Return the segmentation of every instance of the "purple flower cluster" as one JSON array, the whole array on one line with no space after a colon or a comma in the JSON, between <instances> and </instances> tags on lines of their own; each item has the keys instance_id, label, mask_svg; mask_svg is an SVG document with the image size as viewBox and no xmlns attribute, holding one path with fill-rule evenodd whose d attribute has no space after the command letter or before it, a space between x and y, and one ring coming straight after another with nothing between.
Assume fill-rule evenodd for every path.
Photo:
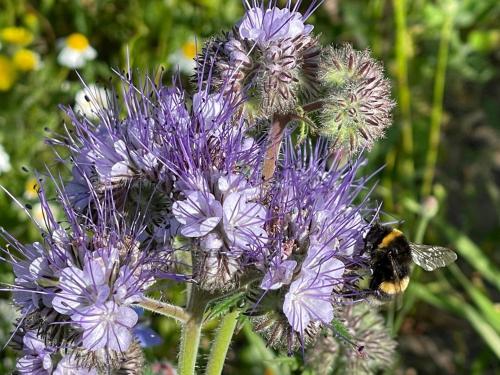
<instances>
[{"instance_id":1,"label":"purple flower cluster","mask_svg":"<svg viewBox=\"0 0 500 375\"><path fill-rule=\"evenodd\" d=\"M46 340L41 337L34 331L27 331L22 336L17 333L18 338L23 342L20 345L23 356L18 359L16 366L17 373L21 375L65 375L69 374L74 375L98 375L97 370L80 365L75 357L71 355L66 355L60 354L54 346L47 345Z\"/></svg>"},{"instance_id":2,"label":"purple flower cluster","mask_svg":"<svg viewBox=\"0 0 500 375\"><path fill-rule=\"evenodd\" d=\"M266 273L260 286L265 291L278 290L286 291L284 295L283 312L293 330L303 336L308 326L312 323L330 324L334 316L334 304L343 294L344 284L353 282L354 278L347 276L347 270L362 266L363 261L359 255L364 235L368 228L368 223L362 218L374 215L366 205L366 201L356 202L365 185L363 180L356 178L361 162L358 161L342 167L338 158L329 153L325 143L320 141L312 150L306 147L296 153L289 141L283 166L270 193L272 197L269 223L270 241L272 245L265 263Z\"/></svg>"},{"instance_id":3,"label":"purple flower cluster","mask_svg":"<svg viewBox=\"0 0 500 375\"><path fill-rule=\"evenodd\" d=\"M35 367L50 374L51 366L50 355L63 347L68 352L85 350L90 353L96 353L100 351L126 353L135 340L133 330L139 318L134 306L143 299L145 290L154 282L156 263L162 258L150 250L148 243L140 241L144 227L137 221L136 227L129 227L113 208L113 199L109 196L97 203L88 215L78 212L71 206L69 198L62 190L58 189L58 198L65 211L65 227L61 225L49 207L44 191L40 190L39 194L47 230L42 230L43 242L30 245L22 245L4 231L2 235L10 246L8 250L3 248L4 260L12 264L15 276L12 288L13 300L20 310L22 317L16 329L19 333L24 331L25 355L18 363L18 370L24 369L25 373L45 373L35 371ZM32 337L31 332L36 332L38 337Z\"/></svg>"},{"instance_id":4,"label":"purple flower cluster","mask_svg":"<svg viewBox=\"0 0 500 375\"><path fill-rule=\"evenodd\" d=\"M184 236L196 240L196 247L200 249L205 260L201 271L204 283L207 287L216 282L219 286L228 285L239 268L240 261L256 255L266 243L267 235L264 228L267 214L266 208L258 202L260 193L259 188L251 186L244 176L236 174L220 175L216 172L210 175L211 183L204 179L198 180L196 185L184 185L183 195L186 199L177 201L173 205L173 212L176 219L181 224L180 233ZM220 257L232 267L221 268L218 264ZM222 275L222 280L216 280Z\"/></svg>"},{"instance_id":5,"label":"purple flower cluster","mask_svg":"<svg viewBox=\"0 0 500 375\"><path fill-rule=\"evenodd\" d=\"M66 147L73 177L65 185L50 175L66 218L62 222L51 211L43 188L39 194L47 228L40 228L44 241L25 246L6 233L1 232L11 248L3 250L3 258L14 266L13 298L22 315L17 328L24 341L23 357L18 362L19 373L92 374L142 367L143 357L136 330L140 330L138 305L149 306L145 298L149 287L162 278L191 283L189 296L203 296L204 307L236 290L261 293L254 314L278 316L278 325L260 318L259 325L269 327L271 346L282 340L291 351L318 327L330 325L347 295L355 293L360 269L368 267L360 249L371 219L377 216L368 203L369 191L365 191L366 180L357 176L363 161L344 159L332 150L332 144L322 138L298 148L294 143L292 120L305 118L297 107L320 94L318 69L321 50L310 25L304 23L318 3L313 1L303 16L289 1L284 9L254 1L243 18L224 39L209 42L197 60L196 91L192 96L177 85L166 87L149 78L136 82L131 73L120 75L122 87L120 95L109 95L106 106L89 96L94 108L92 119L66 108L72 126L62 138L50 140L57 147ZM269 129L266 142L260 125L272 119L279 129ZM186 310L174 316L182 322L196 303L189 299ZM250 113L247 102L257 99L259 111ZM272 173L263 172L271 162Z\"/></svg>"},{"instance_id":6,"label":"purple flower cluster","mask_svg":"<svg viewBox=\"0 0 500 375\"><path fill-rule=\"evenodd\" d=\"M253 7L248 9L244 17L237 26L240 37L261 44L267 44L279 40L295 38L299 36L307 35L312 31L313 26L304 24L307 17L302 15L296 11L297 5L294 9L290 8L279 9L275 7L264 8L263 3L259 6Z\"/></svg>"},{"instance_id":7,"label":"purple flower cluster","mask_svg":"<svg viewBox=\"0 0 500 375\"><path fill-rule=\"evenodd\" d=\"M47 347L42 339L36 335L36 332L32 331L27 331L22 338L22 348L23 356L19 358L15 369L21 374L35 374L40 375L51 374L53 366L52 360L52 356L56 352L55 348Z\"/></svg>"}]
</instances>

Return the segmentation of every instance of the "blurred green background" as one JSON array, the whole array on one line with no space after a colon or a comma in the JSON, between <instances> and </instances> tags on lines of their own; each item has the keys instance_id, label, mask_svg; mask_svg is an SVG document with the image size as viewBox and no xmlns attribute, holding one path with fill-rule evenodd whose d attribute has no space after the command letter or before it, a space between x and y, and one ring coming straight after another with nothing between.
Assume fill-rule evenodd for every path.
<instances>
[{"instance_id":1,"label":"blurred green background","mask_svg":"<svg viewBox=\"0 0 500 375\"><path fill-rule=\"evenodd\" d=\"M500 4L497 0L326 0L311 19L324 44L350 42L357 49L369 48L375 57L383 62L393 85L393 96L398 105L394 113L394 124L383 141L369 154L368 173L385 164L376 191L389 220L403 220L402 228L413 241L450 246L459 254L459 261L448 269L430 274L415 271L401 310L387 308L385 312L389 326L398 337L398 357L390 374L493 374L500 373L500 210ZM34 216L39 215L33 188L33 172L55 164L54 155L43 139L52 132L61 132L64 119L58 104L74 106L81 84L75 71L60 54L64 48L72 48L77 57L87 55L78 70L86 82L106 86L113 75L111 68L124 69L129 53L131 66L150 73L160 72L161 67L173 72L177 63L187 86L192 57L198 47L211 35L230 28L244 14L240 0L108 0L0 0L0 183L23 202L33 205ZM229 355L225 374L280 374L297 373L297 362L277 355L267 349L262 341L243 327ZM5 194L0 193L0 224L24 241L39 240L36 232L23 213ZM175 362L177 329L172 321L154 318L152 325L166 339L163 345L147 350L151 362ZM0 345L7 341L14 313L5 298L0 303ZM14 354L7 349L1 354L0 373L10 373ZM0 281L7 284L12 280L7 266L1 264ZM209 330L201 346L206 349L211 335ZM172 291L172 299L180 294Z\"/></svg>"}]
</instances>

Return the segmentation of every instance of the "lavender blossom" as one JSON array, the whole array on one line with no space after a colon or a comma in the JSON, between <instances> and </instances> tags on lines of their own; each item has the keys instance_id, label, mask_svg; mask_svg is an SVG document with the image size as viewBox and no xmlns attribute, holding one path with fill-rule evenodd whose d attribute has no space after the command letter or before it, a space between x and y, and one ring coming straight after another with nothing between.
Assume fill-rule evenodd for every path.
<instances>
[{"instance_id":1,"label":"lavender blossom","mask_svg":"<svg viewBox=\"0 0 500 375\"><path fill-rule=\"evenodd\" d=\"M107 195L99 202L95 201L94 208L88 217L74 210L66 193L56 184L58 199L64 209L67 227L63 228L53 215L42 187L39 193L47 230L40 229L44 238L43 244L23 245L6 233L1 233L14 251L3 249L4 259L13 265L16 276L12 289L15 303L21 310L24 317L19 329L36 331L43 342L56 350L64 347L70 354L83 351L97 353L101 351L124 353L133 345L134 339L133 329L137 323L138 315L132 307L142 300L145 291L152 283L156 274L164 277L168 274L162 257L150 248L150 241L141 242L144 231L144 222L138 215L131 225L115 210L112 196ZM42 367L51 371L49 360L35 353L38 347L33 347L32 353L28 353L18 364L29 373L35 367ZM82 367L89 368L94 367L93 362Z\"/></svg>"},{"instance_id":2,"label":"lavender blossom","mask_svg":"<svg viewBox=\"0 0 500 375\"><path fill-rule=\"evenodd\" d=\"M76 375L98 375L97 369L93 368L86 368L79 365L77 360L74 356L70 355L66 355L58 362L57 366L52 375L69 375L67 374Z\"/></svg>"},{"instance_id":3,"label":"lavender blossom","mask_svg":"<svg viewBox=\"0 0 500 375\"><path fill-rule=\"evenodd\" d=\"M215 183L210 184L206 181L201 182L200 188L210 190L214 193L203 191L193 191L194 186L186 187L186 200L174 202L173 211L176 218L181 224L180 233L187 237L197 239L197 246L204 254L200 257L204 261L199 265L198 273L204 280L201 285L212 286L212 280L225 280L226 288L230 285L233 277L240 268L239 261L254 256L265 243L268 237L264 228L267 212L263 205L254 201L258 196L258 189L251 186L244 177L231 174L232 175L219 177ZM225 270L227 275L219 275L219 269ZM224 285L216 284L221 287Z\"/></svg>"},{"instance_id":4,"label":"lavender blossom","mask_svg":"<svg viewBox=\"0 0 500 375\"><path fill-rule=\"evenodd\" d=\"M175 202L173 206L173 212L177 220L183 225L181 228L180 233L187 237L201 237L206 235L214 229L221 220L222 214L222 207L212 194L203 194L202 192L194 191L188 195L186 200Z\"/></svg>"},{"instance_id":5,"label":"lavender blossom","mask_svg":"<svg viewBox=\"0 0 500 375\"><path fill-rule=\"evenodd\" d=\"M122 306L112 301L108 301L101 304L96 304L87 308L77 310L71 317L74 322L78 324L83 331L82 342L84 348L91 350L96 350L106 348L119 352L123 352L127 350L131 344L133 339L132 329L138 321L138 314L131 308L126 306Z\"/></svg>"},{"instance_id":6,"label":"lavender blossom","mask_svg":"<svg viewBox=\"0 0 500 375\"><path fill-rule=\"evenodd\" d=\"M274 8L268 8L266 9L262 6L248 9L244 17L240 22L238 28L239 34L241 38L251 40L261 44L269 43L281 39L292 39L304 35L308 35L313 29L313 25L305 25L304 22L307 17L302 16L301 14L293 9L286 8L282 9Z\"/></svg>"},{"instance_id":7,"label":"lavender blossom","mask_svg":"<svg viewBox=\"0 0 500 375\"><path fill-rule=\"evenodd\" d=\"M292 330L280 329L287 335L298 335L297 340L284 337L282 342L303 342L318 324L328 325L334 317L335 303L353 283L356 277L350 275L349 270L366 267L357 250L362 246L364 235L368 228L368 223L361 218L374 214L367 205L366 199L355 205L355 201L364 188L364 181L355 177L361 164L359 161L341 168L338 159L329 160L330 156L325 142L321 142L313 149L304 148L297 154L289 141L286 151L284 165L276 178L270 193L273 197L270 206L274 208L268 221L268 230L270 238L267 257L262 258L265 275L260 287L267 290L264 300L270 298L282 298L281 310ZM261 311L265 313L265 309L257 308Z\"/></svg>"},{"instance_id":8,"label":"lavender blossom","mask_svg":"<svg viewBox=\"0 0 500 375\"><path fill-rule=\"evenodd\" d=\"M291 283L294 271L297 265L297 262L293 260L282 260L278 258L274 260L275 264L272 264L269 268L268 272L265 274L260 286L263 290L272 290L281 288L283 285L287 285Z\"/></svg>"},{"instance_id":9,"label":"lavender blossom","mask_svg":"<svg viewBox=\"0 0 500 375\"><path fill-rule=\"evenodd\" d=\"M183 94L180 89L154 86L148 78L142 88L136 87L131 79L123 79L123 106L116 101L100 107L98 103L94 103L96 109L96 120L92 122L88 119L75 114L71 108L65 109L75 130L74 135L68 135L65 140L52 140L53 143L68 147L73 156L73 180L65 187L74 205L83 210L88 204L90 197L89 185L92 184L97 191L116 190L122 189L126 184L148 181L158 185L157 189L169 194L168 186L172 185L165 174L164 166L158 158L163 151L165 139L160 136L165 130L186 127L190 121ZM124 119L121 115L122 108L128 113ZM158 186L160 177L165 182ZM153 94L155 103L150 102ZM125 189L124 194L129 192Z\"/></svg>"},{"instance_id":10,"label":"lavender blossom","mask_svg":"<svg viewBox=\"0 0 500 375\"><path fill-rule=\"evenodd\" d=\"M23 337L23 352L24 356L18 359L16 366L16 370L21 374L32 375L49 375L52 373L53 363L52 357L55 352L55 348L46 346L45 342L33 331L27 331Z\"/></svg>"}]
</instances>

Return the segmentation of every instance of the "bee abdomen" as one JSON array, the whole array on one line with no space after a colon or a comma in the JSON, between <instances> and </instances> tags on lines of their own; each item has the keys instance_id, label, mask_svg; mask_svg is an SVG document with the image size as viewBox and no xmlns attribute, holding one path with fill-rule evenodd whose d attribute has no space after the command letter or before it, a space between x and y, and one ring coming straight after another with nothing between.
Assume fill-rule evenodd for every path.
<instances>
[{"instance_id":1,"label":"bee abdomen","mask_svg":"<svg viewBox=\"0 0 500 375\"><path fill-rule=\"evenodd\" d=\"M387 295L394 295L399 294L404 292L408 286L410 280L410 276L405 276L400 280L396 282L397 281L384 281L379 285L377 289L381 292Z\"/></svg>"}]
</instances>

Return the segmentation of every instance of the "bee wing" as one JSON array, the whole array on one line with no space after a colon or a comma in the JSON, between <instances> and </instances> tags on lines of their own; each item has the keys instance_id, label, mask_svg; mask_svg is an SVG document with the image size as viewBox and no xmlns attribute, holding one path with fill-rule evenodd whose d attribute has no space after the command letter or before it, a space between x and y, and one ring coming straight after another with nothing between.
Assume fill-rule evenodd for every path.
<instances>
[{"instance_id":1,"label":"bee wing","mask_svg":"<svg viewBox=\"0 0 500 375\"><path fill-rule=\"evenodd\" d=\"M436 246L425 245L410 243L411 253L413 261L418 265L427 271L432 271L437 268L444 267L454 262L457 258L456 253L450 249L444 247Z\"/></svg>"}]
</instances>

